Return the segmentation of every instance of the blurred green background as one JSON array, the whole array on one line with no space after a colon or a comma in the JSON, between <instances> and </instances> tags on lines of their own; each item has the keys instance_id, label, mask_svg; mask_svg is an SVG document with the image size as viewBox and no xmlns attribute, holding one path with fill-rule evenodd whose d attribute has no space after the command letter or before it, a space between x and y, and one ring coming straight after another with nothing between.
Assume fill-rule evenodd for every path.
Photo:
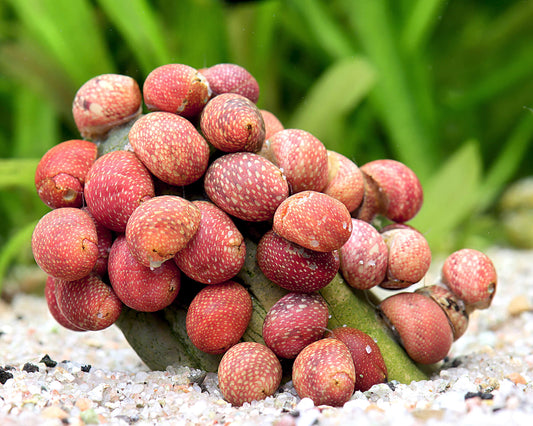
<instances>
[{"instance_id":1,"label":"blurred green background","mask_svg":"<svg viewBox=\"0 0 533 426\"><path fill-rule=\"evenodd\" d=\"M141 0L0 0L0 281L22 283L43 278L35 272L29 241L35 223L48 209L37 199L32 178L38 160L53 144L79 137L70 112L75 91L87 80L101 73L122 73L136 78L140 85L152 69L167 62L184 63L198 68L229 61L244 66L257 78L261 89L259 106L275 113L286 126L306 129L321 139L328 148L341 152L360 165L377 158L393 158L404 162L418 174L425 190L425 205L412 223L424 232L434 252L446 253L464 246L481 249L506 242L499 219L498 201L504 188L520 178L532 174L533 142L533 1L461 0L276 0L237 2L209 0L153 1Z\"/></svg>"}]
</instances>

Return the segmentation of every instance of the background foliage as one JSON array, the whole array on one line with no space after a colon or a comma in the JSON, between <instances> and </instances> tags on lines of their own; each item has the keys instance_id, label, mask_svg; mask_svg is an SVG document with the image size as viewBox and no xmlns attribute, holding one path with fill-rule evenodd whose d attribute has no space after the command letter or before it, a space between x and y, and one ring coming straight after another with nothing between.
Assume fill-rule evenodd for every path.
<instances>
[{"instance_id":1,"label":"background foliage","mask_svg":"<svg viewBox=\"0 0 533 426\"><path fill-rule=\"evenodd\" d=\"M198 68L222 62L235 62L247 68L257 79L261 88L259 106L275 112L287 127L304 128L319 137L327 146L348 156L361 165L376 158L394 158L406 163L419 175L425 190L426 205L412 223L425 233L434 251L448 252L463 246L481 248L502 242L496 204L502 190L512 181L533 172L526 158L532 158L533 108L532 1L463 0L270 0L251 2L227 2L212 0L149 1L145 0L0 0L0 281L33 264L29 242L34 225L47 210L35 194L32 177L39 158L55 143L79 137L71 116L71 102L78 87L97 74L114 72L130 75L141 83L153 67L172 62L184 63Z\"/></svg>"}]
</instances>

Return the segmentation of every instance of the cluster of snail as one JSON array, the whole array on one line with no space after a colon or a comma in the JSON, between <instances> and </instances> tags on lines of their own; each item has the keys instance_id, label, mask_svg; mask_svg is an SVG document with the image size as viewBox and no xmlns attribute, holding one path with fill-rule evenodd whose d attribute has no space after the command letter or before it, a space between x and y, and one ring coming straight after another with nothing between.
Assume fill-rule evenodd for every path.
<instances>
[{"instance_id":1,"label":"cluster of snail","mask_svg":"<svg viewBox=\"0 0 533 426\"><path fill-rule=\"evenodd\" d=\"M145 80L142 92L134 78L110 73L92 78L79 89L73 103L73 116L82 138L61 142L42 157L34 180L39 196L52 210L37 223L31 242L36 263L47 273L46 296L51 314L62 325L74 331L99 330L116 323L149 366L164 366L177 360L197 368L216 369L224 398L237 405L270 395L280 386L283 370L280 360L288 360L295 388L301 397L309 396L318 404L342 405L357 389L364 390L389 378L381 337L355 327L357 313L340 326L333 325L352 304L342 293L379 287L399 291L423 279L431 263L431 250L422 233L407 224L422 207L423 190L413 170L393 159L375 160L358 167L354 161L325 147L319 139L303 129L286 129L273 113L258 108L259 84L248 71L236 64L220 64L199 70L184 64L167 64L153 70ZM377 311L394 332L409 356L417 363L430 364L443 360L454 341L464 333L471 310L488 308L496 290L496 271L487 255L466 248L453 253L444 263L441 283L409 292L396 292L379 303ZM379 229L373 220L380 215L390 223Z\"/></svg>"}]
</instances>

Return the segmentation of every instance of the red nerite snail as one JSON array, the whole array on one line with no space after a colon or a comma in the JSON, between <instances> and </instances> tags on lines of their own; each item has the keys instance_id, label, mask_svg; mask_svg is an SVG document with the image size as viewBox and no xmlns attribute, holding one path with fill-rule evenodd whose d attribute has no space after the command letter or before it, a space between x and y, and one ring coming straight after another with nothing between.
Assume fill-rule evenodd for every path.
<instances>
[{"instance_id":1,"label":"red nerite snail","mask_svg":"<svg viewBox=\"0 0 533 426\"><path fill-rule=\"evenodd\" d=\"M116 323L147 366L159 370L176 363L219 373L221 394L235 406L273 394L281 383L284 364L300 396L309 396L317 404L342 405L355 392L392 379L407 382L427 377L418 364L432 364L445 358L453 341L465 332L471 310L487 308L495 294L497 278L493 264L483 253L466 249L452 254L444 263L441 283L409 292L396 292L381 302L367 290L378 285L386 289L403 289L421 280L429 268L431 253L423 234L406 224L422 206L422 188L414 172L395 160L376 160L359 167L351 160L326 148L316 137L301 129L285 129L274 114L256 107L260 87L250 73L236 64L220 64L200 70L181 64L169 64L151 71L144 84L143 93L130 77L110 74L96 77L83 85L74 98L73 114L81 135L93 141L75 140L60 143L43 156L34 177L38 195L52 210L37 224L31 242L36 263L49 274L45 292L50 312L60 324L74 331L98 330ZM378 214L393 223L378 230L373 221ZM142 99L150 112L141 114Z\"/></svg>"}]
</instances>

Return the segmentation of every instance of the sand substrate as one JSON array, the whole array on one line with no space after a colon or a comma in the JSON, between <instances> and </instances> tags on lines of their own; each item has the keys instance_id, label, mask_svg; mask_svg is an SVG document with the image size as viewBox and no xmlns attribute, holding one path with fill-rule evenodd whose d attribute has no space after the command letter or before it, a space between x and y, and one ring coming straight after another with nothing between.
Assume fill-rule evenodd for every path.
<instances>
[{"instance_id":1,"label":"sand substrate","mask_svg":"<svg viewBox=\"0 0 533 426\"><path fill-rule=\"evenodd\" d=\"M533 252L494 248L487 252L497 268L499 279L497 294L490 309L476 312L471 316L468 332L454 344L447 360L429 380L407 384L393 383L377 385L365 393L358 392L341 408L315 407L311 400L298 398L290 381L272 397L236 408L224 401L218 388L216 374L176 366L163 371L150 371L127 344L119 329L113 326L103 331L78 333L66 330L57 324L49 314L43 298L19 293L11 303L0 302L0 425L72 425L95 424L126 425L259 425L263 424L294 425L450 425L465 424L503 425L531 424L533 410Z\"/></svg>"}]
</instances>

